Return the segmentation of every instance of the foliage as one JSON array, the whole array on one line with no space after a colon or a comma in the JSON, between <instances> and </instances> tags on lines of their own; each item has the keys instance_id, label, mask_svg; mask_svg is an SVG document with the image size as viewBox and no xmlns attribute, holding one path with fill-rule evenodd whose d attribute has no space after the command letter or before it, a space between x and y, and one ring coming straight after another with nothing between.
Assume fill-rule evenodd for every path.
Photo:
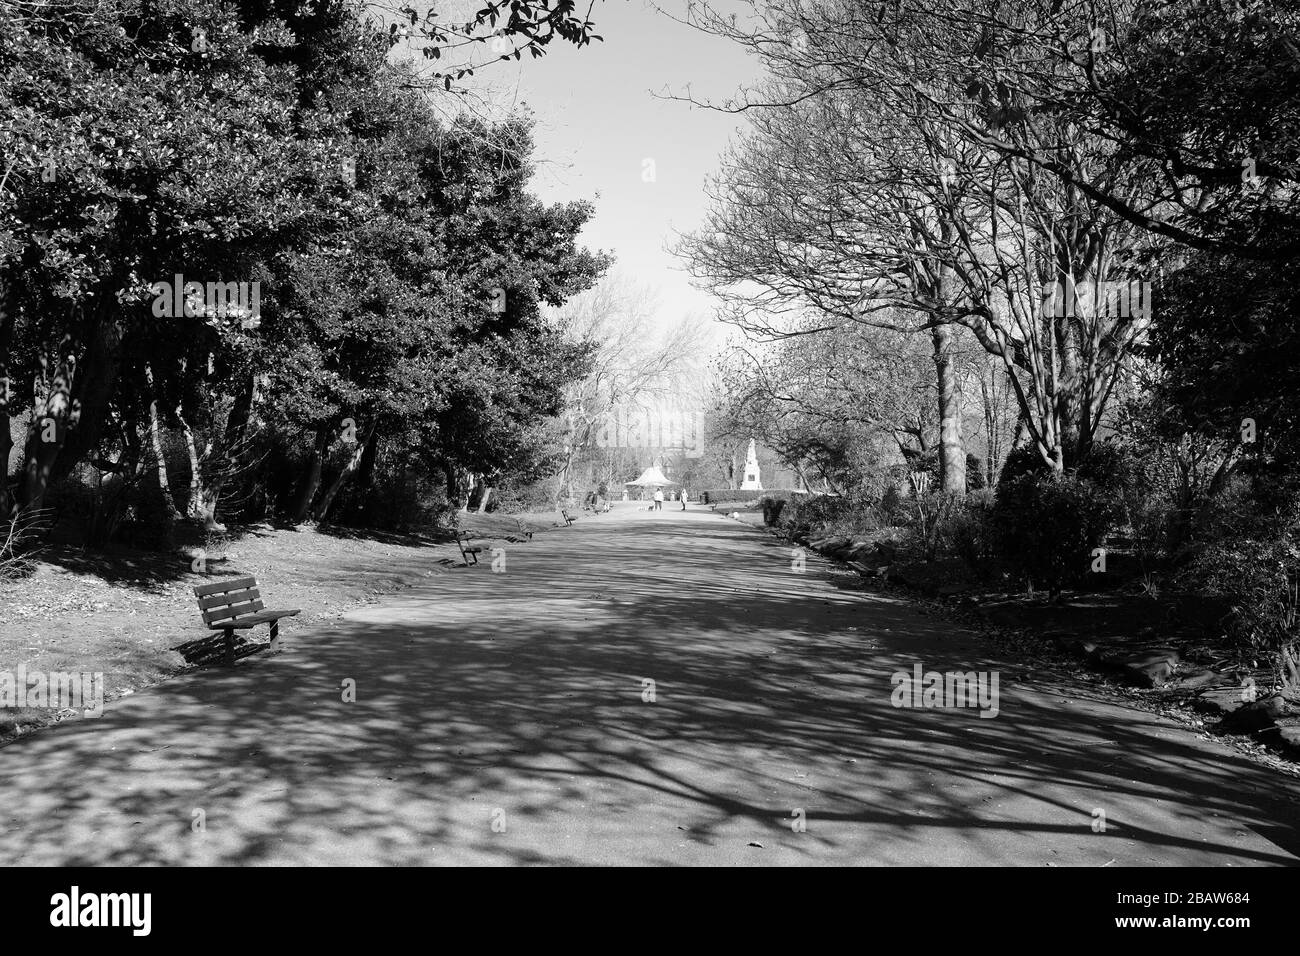
<instances>
[{"instance_id":1,"label":"foliage","mask_svg":"<svg viewBox=\"0 0 1300 956\"><path fill-rule=\"evenodd\" d=\"M1300 330L1293 318L1300 313L1300 263L1269 264L1202 252L1193 256L1171 277L1146 350L1163 372L1154 384L1166 432L1185 431L1235 444L1258 461L1292 471L1300 462L1300 412L1294 398L1300 390Z\"/></svg>"},{"instance_id":2,"label":"foliage","mask_svg":"<svg viewBox=\"0 0 1300 956\"><path fill-rule=\"evenodd\" d=\"M39 554L40 525L48 519L48 515L37 513L29 513L16 520L0 521L0 583L23 577L33 568L33 559Z\"/></svg>"},{"instance_id":3,"label":"foliage","mask_svg":"<svg viewBox=\"0 0 1300 956\"><path fill-rule=\"evenodd\" d=\"M1042 585L1054 599L1064 586L1078 581L1090 571L1092 554L1119 517L1119 504L1113 492L1077 473L1040 475L1027 474L999 483L993 513L1001 555L1008 565L1018 571L1032 589Z\"/></svg>"},{"instance_id":4,"label":"foliage","mask_svg":"<svg viewBox=\"0 0 1300 956\"><path fill-rule=\"evenodd\" d=\"M999 544L995 514L996 497L991 489L980 489L969 494L953 509L941 531L941 548L959 557L979 580L989 580L993 578L998 568Z\"/></svg>"},{"instance_id":5,"label":"foliage","mask_svg":"<svg viewBox=\"0 0 1300 956\"><path fill-rule=\"evenodd\" d=\"M876 531L889 525L878 505L878 501L870 495L854 494L850 495L807 495L793 498L783 510L782 519L793 531L806 533L814 537L824 534L838 534L852 537Z\"/></svg>"},{"instance_id":6,"label":"foliage","mask_svg":"<svg viewBox=\"0 0 1300 956\"><path fill-rule=\"evenodd\" d=\"M1255 664L1260 657L1270 664L1278 681L1294 701L1300 702L1300 622L1297 616L1300 605L1300 545L1292 535L1260 541L1247 537L1216 542L1183 571L1179 579L1181 584L1209 596L1225 599L1231 611L1222 623L1231 644L1243 657L1243 663Z\"/></svg>"},{"instance_id":7,"label":"foliage","mask_svg":"<svg viewBox=\"0 0 1300 956\"><path fill-rule=\"evenodd\" d=\"M765 496L757 500L763 512L764 525L771 527L778 526L781 522L781 517L789 498Z\"/></svg>"},{"instance_id":8,"label":"foliage","mask_svg":"<svg viewBox=\"0 0 1300 956\"><path fill-rule=\"evenodd\" d=\"M590 205L542 203L529 193L532 145L529 119L441 121L410 70L386 60L393 33L354 4L107 3L69 3L0 6L0 324L0 425L25 422L18 473L0 482L0 515L41 509L47 495L64 496L88 543L100 545L117 530L160 540L178 515L218 530L217 508L237 517L416 519L441 501L461 499L472 482L548 468L551 450L535 430L557 411L590 346L550 327L541 313L593 284L608 260L577 245ZM541 46L552 36L583 44L589 32L566 3L525 24L528 4L515 4L507 15L490 4L480 21ZM405 517L382 516L362 499L407 474L432 497ZM234 303L212 300L212 286L258 290ZM0 462L10 460L10 428L0 426ZM164 284L199 283L197 301ZM424 38L435 46L450 36L431 27ZM77 483L94 492L79 513Z\"/></svg>"},{"instance_id":9,"label":"foliage","mask_svg":"<svg viewBox=\"0 0 1300 956\"><path fill-rule=\"evenodd\" d=\"M1049 469L1046 464L1033 446L1028 444L1022 444L1014 447L1007 455L999 476L999 487L1003 484L1028 475L1036 476L1046 474Z\"/></svg>"},{"instance_id":10,"label":"foliage","mask_svg":"<svg viewBox=\"0 0 1300 956\"><path fill-rule=\"evenodd\" d=\"M707 504L753 502L761 502L765 500L800 500L827 497L809 495L805 493L790 491L779 491L752 489L707 489L700 492L700 500Z\"/></svg>"}]
</instances>

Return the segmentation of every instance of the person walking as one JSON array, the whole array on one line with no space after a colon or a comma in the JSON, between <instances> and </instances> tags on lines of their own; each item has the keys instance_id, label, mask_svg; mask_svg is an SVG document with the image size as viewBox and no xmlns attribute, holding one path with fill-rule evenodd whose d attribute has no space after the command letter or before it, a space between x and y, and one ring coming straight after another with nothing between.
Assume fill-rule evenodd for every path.
<instances>
[{"instance_id":1,"label":"person walking","mask_svg":"<svg viewBox=\"0 0 1300 956\"><path fill-rule=\"evenodd\" d=\"M662 488L656 488L654 495L654 510L662 510L662 506L664 498Z\"/></svg>"},{"instance_id":2,"label":"person walking","mask_svg":"<svg viewBox=\"0 0 1300 956\"><path fill-rule=\"evenodd\" d=\"M685 511L688 500L688 492L683 488L680 494L680 498L682 505L681 510Z\"/></svg>"}]
</instances>

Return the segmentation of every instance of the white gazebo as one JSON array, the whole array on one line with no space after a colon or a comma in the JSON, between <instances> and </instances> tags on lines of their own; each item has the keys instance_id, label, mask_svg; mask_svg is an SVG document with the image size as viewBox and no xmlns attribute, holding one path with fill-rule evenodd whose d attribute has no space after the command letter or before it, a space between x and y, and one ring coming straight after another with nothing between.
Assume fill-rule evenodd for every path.
<instances>
[{"instance_id":1,"label":"white gazebo","mask_svg":"<svg viewBox=\"0 0 1300 956\"><path fill-rule=\"evenodd\" d=\"M658 466L652 465L646 469L637 479L624 483L629 487L661 487L678 484L665 477Z\"/></svg>"}]
</instances>

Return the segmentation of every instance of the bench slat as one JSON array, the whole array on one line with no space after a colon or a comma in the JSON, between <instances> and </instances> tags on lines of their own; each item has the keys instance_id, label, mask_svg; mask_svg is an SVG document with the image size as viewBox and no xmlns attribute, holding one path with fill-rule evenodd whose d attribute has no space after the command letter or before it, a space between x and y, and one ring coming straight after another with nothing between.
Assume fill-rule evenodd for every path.
<instances>
[{"instance_id":1,"label":"bench slat","mask_svg":"<svg viewBox=\"0 0 1300 956\"><path fill-rule=\"evenodd\" d=\"M194 592L196 596L201 598L209 595L243 589L257 587L256 577L244 577L211 584L196 586Z\"/></svg>"},{"instance_id":2,"label":"bench slat","mask_svg":"<svg viewBox=\"0 0 1300 956\"><path fill-rule=\"evenodd\" d=\"M258 600L245 604L233 605L203 612L205 623L211 624L218 621L250 615L264 610L264 605Z\"/></svg>"},{"instance_id":3,"label":"bench slat","mask_svg":"<svg viewBox=\"0 0 1300 956\"><path fill-rule=\"evenodd\" d=\"M240 629L249 629L263 624L272 622L284 617L295 616L300 613L300 609L287 610L265 611L260 613L218 623L211 625L211 630Z\"/></svg>"},{"instance_id":4,"label":"bench slat","mask_svg":"<svg viewBox=\"0 0 1300 956\"><path fill-rule=\"evenodd\" d=\"M256 587L242 590L229 592L224 594L215 594L200 598L198 603L201 610L206 610L227 605L247 603L258 600L261 592Z\"/></svg>"}]
</instances>

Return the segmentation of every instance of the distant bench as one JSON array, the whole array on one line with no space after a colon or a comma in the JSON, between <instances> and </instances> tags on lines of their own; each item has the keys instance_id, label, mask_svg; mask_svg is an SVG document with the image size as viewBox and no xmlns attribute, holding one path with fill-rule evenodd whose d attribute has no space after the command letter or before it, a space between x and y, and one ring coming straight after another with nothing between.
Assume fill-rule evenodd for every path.
<instances>
[{"instance_id":1,"label":"distant bench","mask_svg":"<svg viewBox=\"0 0 1300 956\"><path fill-rule=\"evenodd\" d=\"M471 545L473 540L477 533L469 529L455 531L456 540L465 566L478 563L478 555L482 553L484 549L480 546Z\"/></svg>"},{"instance_id":2,"label":"distant bench","mask_svg":"<svg viewBox=\"0 0 1300 956\"><path fill-rule=\"evenodd\" d=\"M454 530L455 538L465 566L469 566L479 563L478 556L488 549L482 546L473 544L474 539L486 537L479 532L469 528ZM520 519L516 517L515 522L520 536L529 541L533 539L534 532ZM522 540L517 538L506 538L512 542Z\"/></svg>"},{"instance_id":3,"label":"distant bench","mask_svg":"<svg viewBox=\"0 0 1300 956\"><path fill-rule=\"evenodd\" d=\"M564 508L560 512L562 516L566 526L571 526L574 522L574 520Z\"/></svg>"},{"instance_id":4,"label":"distant bench","mask_svg":"<svg viewBox=\"0 0 1300 956\"><path fill-rule=\"evenodd\" d=\"M268 624L270 629L270 645L272 652L279 649L278 619L299 615L300 609L266 611L262 603L256 577L246 577L194 587L194 591L205 624L214 631L224 632L227 665L235 664L234 631L253 628L261 624Z\"/></svg>"}]
</instances>

